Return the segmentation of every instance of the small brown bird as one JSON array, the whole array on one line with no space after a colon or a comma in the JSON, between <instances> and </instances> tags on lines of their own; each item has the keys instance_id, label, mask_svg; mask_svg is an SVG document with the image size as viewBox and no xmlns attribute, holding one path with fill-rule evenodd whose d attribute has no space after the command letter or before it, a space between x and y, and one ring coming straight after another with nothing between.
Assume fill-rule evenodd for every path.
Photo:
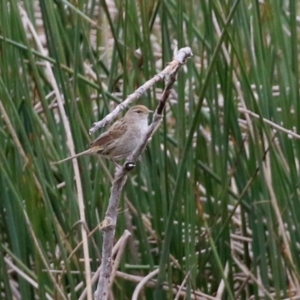
<instances>
[{"instance_id":1,"label":"small brown bird","mask_svg":"<svg viewBox=\"0 0 300 300\"><path fill-rule=\"evenodd\" d=\"M148 127L148 114L154 112L142 105L137 105L130 108L123 118L117 121L105 132L100 135L95 141L91 143L89 149L75 155L54 163L59 164L83 155L98 154L109 159L116 160L128 157L136 148L140 143L142 138L146 132Z\"/></svg>"}]
</instances>

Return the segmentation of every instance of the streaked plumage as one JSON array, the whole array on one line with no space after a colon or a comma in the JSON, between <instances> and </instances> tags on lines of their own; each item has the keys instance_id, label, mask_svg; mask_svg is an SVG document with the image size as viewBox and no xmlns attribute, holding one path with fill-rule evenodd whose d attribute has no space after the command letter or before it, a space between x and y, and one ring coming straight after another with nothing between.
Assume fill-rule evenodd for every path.
<instances>
[{"instance_id":1,"label":"streaked plumage","mask_svg":"<svg viewBox=\"0 0 300 300\"><path fill-rule=\"evenodd\" d=\"M115 160L125 158L131 154L135 150L144 134L146 133L148 126L148 116L152 111L145 106L141 105L137 105L129 109L123 118L115 122L107 131L103 133L94 141L90 144L90 148L87 150L57 162L54 164L58 164L75 158L83 155L98 154L105 157Z\"/></svg>"}]
</instances>

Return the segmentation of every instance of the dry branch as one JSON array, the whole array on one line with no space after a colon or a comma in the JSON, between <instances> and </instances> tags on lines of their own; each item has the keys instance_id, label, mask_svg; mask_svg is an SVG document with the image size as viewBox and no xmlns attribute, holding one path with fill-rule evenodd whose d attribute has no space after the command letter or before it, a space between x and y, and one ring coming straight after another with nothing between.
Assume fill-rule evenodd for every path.
<instances>
[{"instance_id":1,"label":"dry branch","mask_svg":"<svg viewBox=\"0 0 300 300\"><path fill-rule=\"evenodd\" d=\"M100 122L96 122L90 130L90 134L94 132L99 128L104 126L115 118L119 112L126 108L131 103L136 100L157 82L167 78L166 84L160 100L155 112L152 122L149 126L147 132L140 144L136 149L126 160L126 161L122 167L116 167L114 179L111 189L111 193L108 207L106 212L104 221L102 222L103 228L102 262L100 268L100 274L97 289L94 295L95 300L106 300L109 294L110 278L112 271L112 251L114 240L115 231L117 219L117 210L122 189L126 181L128 172L134 168L137 160L145 148L149 140L161 123L163 111L171 89L176 79L177 74L182 65L184 65L187 59L192 56L192 50L188 47L180 49L174 59L168 64L164 70L152 78L130 95L128 97Z\"/></svg>"},{"instance_id":2,"label":"dry branch","mask_svg":"<svg viewBox=\"0 0 300 300\"><path fill-rule=\"evenodd\" d=\"M114 120L118 114L124 110L134 101L138 99L148 90L156 83L163 80L167 76L172 76L172 74L176 75L180 67L185 63L187 58L192 56L191 48L187 47L180 49L177 54L173 61L168 64L164 70L157 74L151 79L141 86L131 94L111 112L105 118L98 122L95 122L88 132L91 134L101 128L106 126L106 125Z\"/></svg>"}]
</instances>

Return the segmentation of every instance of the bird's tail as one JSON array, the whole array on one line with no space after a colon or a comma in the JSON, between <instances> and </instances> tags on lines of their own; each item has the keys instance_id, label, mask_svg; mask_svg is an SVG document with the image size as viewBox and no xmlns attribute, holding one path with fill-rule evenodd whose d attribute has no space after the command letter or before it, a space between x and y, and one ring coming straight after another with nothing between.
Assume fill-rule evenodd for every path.
<instances>
[{"instance_id":1,"label":"bird's tail","mask_svg":"<svg viewBox=\"0 0 300 300\"><path fill-rule=\"evenodd\" d=\"M92 149L88 149L73 156L65 158L65 159L55 162L51 163L55 165L58 164L71 160L84 155L92 154L94 152L90 150Z\"/></svg>"}]
</instances>

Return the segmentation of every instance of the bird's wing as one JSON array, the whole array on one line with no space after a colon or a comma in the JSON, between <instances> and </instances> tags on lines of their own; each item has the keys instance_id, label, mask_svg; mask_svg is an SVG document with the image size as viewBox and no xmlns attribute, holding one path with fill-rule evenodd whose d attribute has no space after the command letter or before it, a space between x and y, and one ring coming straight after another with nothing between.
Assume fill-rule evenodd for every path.
<instances>
[{"instance_id":1,"label":"bird's wing","mask_svg":"<svg viewBox=\"0 0 300 300\"><path fill-rule=\"evenodd\" d=\"M90 149L94 148L95 152L100 152L98 153L105 152L104 155L106 154L109 155L109 152L115 147L111 147L111 145L115 140L119 138L124 134L126 130L126 126L124 126L124 122L121 121L123 120L120 120L116 122L109 128L109 130L103 133L94 141L90 144Z\"/></svg>"}]
</instances>

